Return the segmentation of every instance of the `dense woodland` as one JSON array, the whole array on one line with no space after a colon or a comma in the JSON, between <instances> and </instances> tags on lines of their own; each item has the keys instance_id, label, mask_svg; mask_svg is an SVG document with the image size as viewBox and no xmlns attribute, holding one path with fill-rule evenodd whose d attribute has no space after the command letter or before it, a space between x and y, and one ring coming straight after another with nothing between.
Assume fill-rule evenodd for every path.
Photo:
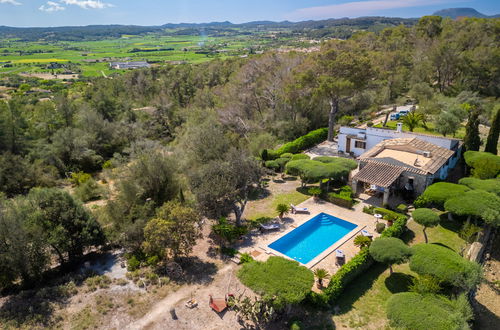
<instances>
[{"instance_id":1,"label":"dense woodland","mask_svg":"<svg viewBox=\"0 0 500 330\"><path fill-rule=\"evenodd\" d=\"M263 171L259 158L263 149L275 147L313 130L349 117L359 122L367 122L383 105L402 104L409 100L419 104L415 124L434 123L441 134L451 136L469 119L469 124L490 126L495 122L498 131L500 84L500 19L474 19L450 20L430 15L411 27L398 26L375 32L359 32L349 39L326 41L318 53L267 53L243 59L217 60L197 65L185 64L130 71L124 74L66 84L16 77L1 78L4 84L15 88L8 99L0 100L0 265L0 289L16 284L31 286L40 282L44 273L53 267L72 263L92 248L106 244L124 247L129 251L169 259L188 254L199 234L197 223L204 217L214 218L229 216L238 223L252 189L259 184ZM113 194L107 205L91 211L81 203L100 198ZM42 101L37 93L26 93L31 87L42 87L54 91L54 98ZM97 181L104 172L114 179L111 192L102 191ZM479 150L487 143L469 135L465 141L469 150ZM488 151L497 153L494 135L488 143ZM69 182L76 186L72 194L60 188ZM154 111L143 111L142 107L154 107Z\"/></svg>"}]
</instances>

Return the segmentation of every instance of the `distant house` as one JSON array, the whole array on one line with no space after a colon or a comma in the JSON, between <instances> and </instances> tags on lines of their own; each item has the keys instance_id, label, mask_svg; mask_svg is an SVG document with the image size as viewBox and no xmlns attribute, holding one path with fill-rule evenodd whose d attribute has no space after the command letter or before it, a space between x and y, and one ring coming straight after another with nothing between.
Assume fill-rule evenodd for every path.
<instances>
[{"instance_id":1,"label":"distant house","mask_svg":"<svg viewBox=\"0 0 500 330\"><path fill-rule=\"evenodd\" d=\"M133 69L144 68L148 68L151 66L148 62L144 61L137 61L133 62L111 62L109 66L113 69Z\"/></svg>"},{"instance_id":2,"label":"distant house","mask_svg":"<svg viewBox=\"0 0 500 330\"><path fill-rule=\"evenodd\" d=\"M402 125L398 125L397 131L387 129L373 128L364 129L344 127L340 128L338 150L356 156L359 162L359 171L352 177L352 188L358 194L362 188L384 192L383 204L387 203L391 194L397 192L415 196L420 194L431 184L436 180L444 180L456 165L461 155L462 141L454 139L402 131Z\"/></svg>"}]
</instances>

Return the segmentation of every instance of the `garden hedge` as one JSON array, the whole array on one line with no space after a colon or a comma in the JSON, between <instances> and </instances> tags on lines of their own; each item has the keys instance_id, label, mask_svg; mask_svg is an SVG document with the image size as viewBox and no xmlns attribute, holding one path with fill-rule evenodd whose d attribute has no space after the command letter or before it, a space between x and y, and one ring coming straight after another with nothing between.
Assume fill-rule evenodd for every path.
<instances>
[{"instance_id":1,"label":"garden hedge","mask_svg":"<svg viewBox=\"0 0 500 330\"><path fill-rule=\"evenodd\" d=\"M497 179L491 179L483 180L471 177L465 177L467 178L462 178L459 182L459 184L464 185L472 189L477 190L482 190L493 193L499 196L500 196L500 179L496 178Z\"/></svg>"},{"instance_id":2,"label":"garden hedge","mask_svg":"<svg viewBox=\"0 0 500 330\"><path fill-rule=\"evenodd\" d=\"M435 207L442 210L444 209L444 203L449 199L454 197L459 196L470 190L469 188L465 186L460 184L456 184L445 182L439 182L433 184L426 188L423 194L416 199L414 204L416 208L431 207Z\"/></svg>"},{"instance_id":3,"label":"garden hedge","mask_svg":"<svg viewBox=\"0 0 500 330\"><path fill-rule=\"evenodd\" d=\"M445 297L431 294L423 295L411 292L405 292L392 295L389 299L387 305L387 315L392 327L400 329L425 330L431 329L436 330L463 329L469 329L468 321L473 317L472 310L465 296L459 296L457 300L450 300Z\"/></svg>"},{"instance_id":4,"label":"garden hedge","mask_svg":"<svg viewBox=\"0 0 500 330\"><path fill-rule=\"evenodd\" d=\"M435 244L419 244L412 247L413 254L410 260L410 269L420 275L428 275L436 277L441 281L448 284L468 291L478 285L481 279L481 265L467 260L454 251L446 247Z\"/></svg>"},{"instance_id":5,"label":"garden hedge","mask_svg":"<svg viewBox=\"0 0 500 330\"><path fill-rule=\"evenodd\" d=\"M336 205L347 208L352 208L354 201L352 197L353 193L352 188L349 186L344 186L337 192L328 193L326 199L330 202Z\"/></svg>"},{"instance_id":6,"label":"garden hedge","mask_svg":"<svg viewBox=\"0 0 500 330\"><path fill-rule=\"evenodd\" d=\"M320 143L327 139L328 133L328 128L322 128L312 131L305 135L300 137L293 141L285 144L279 148L275 150L271 149L267 150L267 157L270 159L274 159L279 158L282 154L289 153L294 154L299 153Z\"/></svg>"}]
</instances>

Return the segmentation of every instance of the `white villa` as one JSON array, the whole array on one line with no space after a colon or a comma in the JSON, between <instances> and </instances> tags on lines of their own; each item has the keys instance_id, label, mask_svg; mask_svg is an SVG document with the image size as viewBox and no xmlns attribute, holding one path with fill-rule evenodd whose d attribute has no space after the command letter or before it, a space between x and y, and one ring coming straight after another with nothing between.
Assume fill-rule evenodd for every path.
<instances>
[{"instance_id":1,"label":"white villa","mask_svg":"<svg viewBox=\"0 0 500 330\"><path fill-rule=\"evenodd\" d=\"M401 122L396 130L369 127L365 129L361 128L341 127L338 137L338 149L340 153L348 154L357 158L359 162L359 171L352 177L352 186L355 193L360 193L362 189L366 189L383 193L383 203L387 204L391 194L400 192L414 196L420 194L431 184L436 180L444 180L455 166L461 154L462 142L457 139L447 138L436 136L402 131Z\"/></svg>"}]
</instances>

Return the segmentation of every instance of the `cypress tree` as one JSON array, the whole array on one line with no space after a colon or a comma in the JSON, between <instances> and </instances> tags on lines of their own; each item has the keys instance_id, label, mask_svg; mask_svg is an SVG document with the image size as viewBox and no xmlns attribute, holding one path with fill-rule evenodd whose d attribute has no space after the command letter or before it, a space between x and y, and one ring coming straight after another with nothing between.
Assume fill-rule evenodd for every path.
<instances>
[{"instance_id":1,"label":"cypress tree","mask_svg":"<svg viewBox=\"0 0 500 330\"><path fill-rule=\"evenodd\" d=\"M494 116L491 125L491 126L487 139L485 150L485 152L489 152L495 154L495 156L498 152L497 147L500 134L500 108L499 106Z\"/></svg>"},{"instance_id":2,"label":"cypress tree","mask_svg":"<svg viewBox=\"0 0 500 330\"><path fill-rule=\"evenodd\" d=\"M466 132L464 140L464 146L467 151L479 151L479 149L481 142L479 134L479 113L476 109L472 108L469 111L468 121L466 127Z\"/></svg>"}]
</instances>

